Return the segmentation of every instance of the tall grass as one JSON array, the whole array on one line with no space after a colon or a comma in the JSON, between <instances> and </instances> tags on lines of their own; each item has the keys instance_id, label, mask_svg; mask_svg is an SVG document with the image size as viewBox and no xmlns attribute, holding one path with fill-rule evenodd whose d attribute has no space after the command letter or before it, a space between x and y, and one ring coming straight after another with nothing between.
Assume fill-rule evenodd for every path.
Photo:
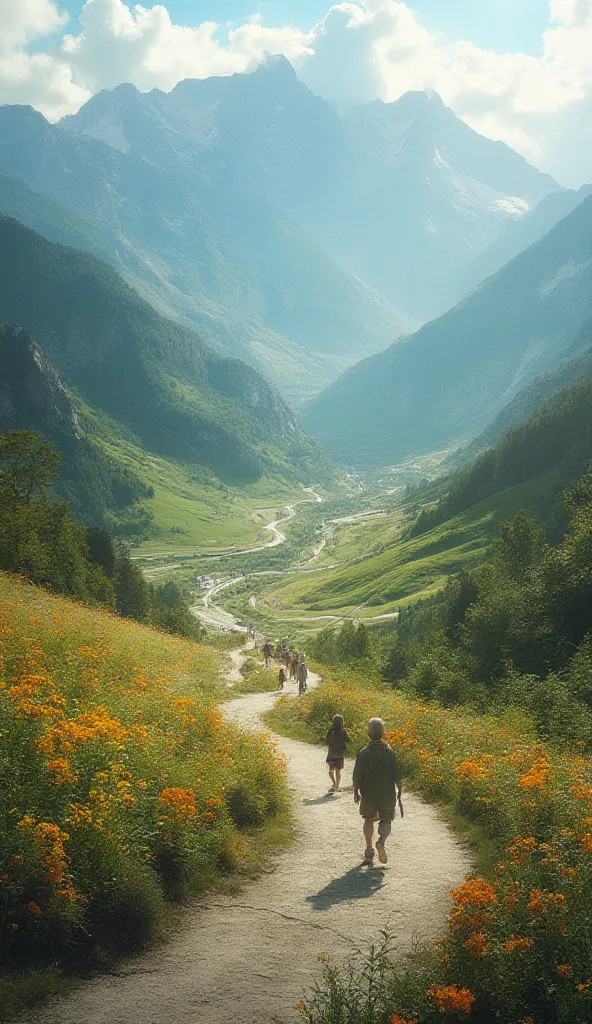
<instances>
[{"instance_id":1,"label":"tall grass","mask_svg":"<svg viewBox=\"0 0 592 1024\"><path fill-rule=\"evenodd\" d=\"M274 716L275 727L301 732L304 726L312 739L322 740L330 717L341 712L357 745L363 745L366 719L378 713L387 721L389 739L400 755L405 777L430 799L449 803L479 825L497 853L497 864L487 877L472 877L454 891L448 931L437 944L427 967L423 959L414 981L393 967L374 1010L375 1021L416 1021L420 1024L442 1021L502 1022L506 1024L588 1024L592 1017L592 760L576 749L561 749L537 740L527 723L480 715L464 710L444 710L380 688L369 689L360 681L326 669L327 684L297 702L283 701ZM365 966L340 973L326 967L326 982L311 1001L302 1003L302 1013L313 1024L331 1020L332 1024L363 1024L364 1015L340 1016L338 1010L349 987L363 981Z\"/></svg>"},{"instance_id":2,"label":"tall grass","mask_svg":"<svg viewBox=\"0 0 592 1024\"><path fill-rule=\"evenodd\" d=\"M285 766L266 736L252 735L225 721L216 706L220 690L217 667L219 659L213 650L56 597L17 580L0 575L0 932L4 963L20 964L32 957L59 957L89 948L118 951L150 938L161 919L166 900L205 885L237 866L245 855L247 841L240 831L260 824L284 804Z\"/></svg>"}]
</instances>

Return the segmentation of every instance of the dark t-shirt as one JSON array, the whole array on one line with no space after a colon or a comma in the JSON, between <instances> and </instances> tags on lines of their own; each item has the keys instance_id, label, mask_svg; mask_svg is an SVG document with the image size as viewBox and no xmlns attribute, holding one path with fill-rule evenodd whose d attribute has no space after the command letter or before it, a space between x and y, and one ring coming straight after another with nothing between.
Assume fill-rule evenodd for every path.
<instances>
[{"instance_id":1,"label":"dark t-shirt","mask_svg":"<svg viewBox=\"0 0 592 1024\"><path fill-rule=\"evenodd\" d=\"M326 743L328 747L328 758L335 759L343 757L346 746L349 741L349 736L345 728L339 731L334 730L332 726L328 732L326 738Z\"/></svg>"},{"instance_id":2,"label":"dark t-shirt","mask_svg":"<svg viewBox=\"0 0 592 1024\"><path fill-rule=\"evenodd\" d=\"M395 785L401 782L401 774L396 752L384 741L380 740L371 742L358 753L354 767L353 778L354 786L361 791L362 796L368 796L378 800L383 799L389 799L394 797Z\"/></svg>"}]
</instances>

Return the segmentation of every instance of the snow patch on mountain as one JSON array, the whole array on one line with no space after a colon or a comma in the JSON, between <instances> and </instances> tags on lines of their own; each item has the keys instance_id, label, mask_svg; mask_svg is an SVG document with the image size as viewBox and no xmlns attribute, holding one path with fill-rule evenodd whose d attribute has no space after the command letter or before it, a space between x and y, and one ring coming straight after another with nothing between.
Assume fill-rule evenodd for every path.
<instances>
[{"instance_id":1,"label":"snow patch on mountain","mask_svg":"<svg viewBox=\"0 0 592 1024\"><path fill-rule=\"evenodd\" d=\"M517 217L521 217L528 213L530 209L529 203L522 198L514 196L507 196L497 200L492 204L491 209L501 211Z\"/></svg>"}]
</instances>

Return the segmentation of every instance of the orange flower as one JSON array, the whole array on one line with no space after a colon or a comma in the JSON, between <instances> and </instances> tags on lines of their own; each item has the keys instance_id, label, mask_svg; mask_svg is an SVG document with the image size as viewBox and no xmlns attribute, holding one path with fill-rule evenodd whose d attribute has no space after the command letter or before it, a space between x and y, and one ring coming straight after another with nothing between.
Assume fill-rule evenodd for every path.
<instances>
[{"instance_id":1,"label":"orange flower","mask_svg":"<svg viewBox=\"0 0 592 1024\"><path fill-rule=\"evenodd\" d=\"M41 909L37 903L33 901L26 903L26 909L34 916L39 916L41 913Z\"/></svg>"},{"instance_id":2,"label":"orange flower","mask_svg":"<svg viewBox=\"0 0 592 1024\"><path fill-rule=\"evenodd\" d=\"M438 1007L447 1012L470 1013L475 1000L475 997L468 988L459 988L455 985L451 985L446 987L441 987L435 990L430 988L426 993L431 996Z\"/></svg>"},{"instance_id":3,"label":"orange flower","mask_svg":"<svg viewBox=\"0 0 592 1024\"><path fill-rule=\"evenodd\" d=\"M524 789L537 790L541 790L545 788L549 782L550 770L550 766L548 760L542 756L537 758L532 766L522 775L518 779L518 786Z\"/></svg>"},{"instance_id":4,"label":"orange flower","mask_svg":"<svg viewBox=\"0 0 592 1024\"><path fill-rule=\"evenodd\" d=\"M73 771L68 761L65 757L57 757L48 762L47 769L53 774L56 785L64 785L78 781L78 777Z\"/></svg>"},{"instance_id":5,"label":"orange flower","mask_svg":"<svg viewBox=\"0 0 592 1024\"><path fill-rule=\"evenodd\" d=\"M557 966L556 972L559 977L565 978L569 978L573 977L573 967L569 964L562 964Z\"/></svg>"},{"instance_id":6,"label":"orange flower","mask_svg":"<svg viewBox=\"0 0 592 1024\"><path fill-rule=\"evenodd\" d=\"M488 948L485 936L482 932L474 932L464 944L467 949L476 956L483 956L488 952Z\"/></svg>"},{"instance_id":7,"label":"orange flower","mask_svg":"<svg viewBox=\"0 0 592 1024\"><path fill-rule=\"evenodd\" d=\"M532 837L526 837L516 836L513 840L511 845L506 849L506 853L510 856L512 864L516 865L520 865L526 857L533 853L537 845L536 839Z\"/></svg>"},{"instance_id":8,"label":"orange flower","mask_svg":"<svg viewBox=\"0 0 592 1024\"><path fill-rule=\"evenodd\" d=\"M390 1024L418 1024L417 1019L407 1019L397 1014L391 1014L388 1019Z\"/></svg>"},{"instance_id":9,"label":"orange flower","mask_svg":"<svg viewBox=\"0 0 592 1024\"><path fill-rule=\"evenodd\" d=\"M502 944L502 951L510 953L518 949L530 949L534 944L534 940L530 938L516 936L512 936Z\"/></svg>"},{"instance_id":10,"label":"orange flower","mask_svg":"<svg viewBox=\"0 0 592 1024\"><path fill-rule=\"evenodd\" d=\"M492 777L491 767L494 761L493 757L488 756L481 759L472 758L466 759L461 762L454 765L454 771L461 781L473 783L490 781Z\"/></svg>"},{"instance_id":11,"label":"orange flower","mask_svg":"<svg viewBox=\"0 0 592 1024\"><path fill-rule=\"evenodd\" d=\"M563 909L565 902L565 896L561 893L553 893L537 889L533 889L530 895L526 909L529 914L534 917L539 917L548 909Z\"/></svg>"},{"instance_id":12,"label":"orange flower","mask_svg":"<svg viewBox=\"0 0 592 1024\"><path fill-rule=\"evenodd\" d=\"M195 817L197 812L195 791L178 787L172 787L163 790L158 798L165 816L171 819L178 824L185 824Z\"/></svg>"}]
</instances>

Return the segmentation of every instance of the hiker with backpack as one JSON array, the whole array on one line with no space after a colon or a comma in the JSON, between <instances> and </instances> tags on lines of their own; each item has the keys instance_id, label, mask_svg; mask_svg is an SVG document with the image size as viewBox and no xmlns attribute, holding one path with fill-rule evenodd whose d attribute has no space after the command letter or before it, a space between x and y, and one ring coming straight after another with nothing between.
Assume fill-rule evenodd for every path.
<instances>
[{"instance_id":1,"label":"hiker with backpack","mask_svg":"<svg viewBox=\"0 0 592 1024\"><path fill-rule=\"evenodd\" d=\"M326 735L326 743L328 747L328 751L326 762L329 768L329 773L332 784L328 793L334 793L340 789L341 773L344 766L344 757L345 749L349 740L349 736L345 728L343 716L339 714L335 714L332 724Z\"/></svg>"},{"instance_id":2,"label":"hiker with backpack","mask_svg":"<svg viewBox=\"0 0 592 1024\"><path fill-rule=\"evenodd\" d=\"M401 800L401 771L395 751L388 744L385 737L385 722L379 718L371 718L368 724L369 743L357 755L353 773L354 801L359 804L360 813L364 820L363 832L366 843L363 864L371 867L374 862L374 824L378 820L378 836L375 846L380 864L387 864L388 858L384 844L390 834L398 800Z\"/></svg>"},{"instance_id":3,"label":"hiker with backpack","mask_svg":"<svg viewBox=\"0 0 592 1024\"><path fill-rule=\"evenodd\" d=\"M297 676L299 692L299 696L305 693L307 689L307 685L308 671L304 656L302 656L297 667Z\"/></svg>"},{"instance_id":4,"label":"hiker with backpack","mask_svg":"<svg viewBox=\"0 0 592 1024\"><path fill-rule=\"evenodd\" d=\"M284 685L286 681L286 671L283 666L279 668L278 685L278 690L281 691L284 689Z\"/></svg>"}]
</instances>

